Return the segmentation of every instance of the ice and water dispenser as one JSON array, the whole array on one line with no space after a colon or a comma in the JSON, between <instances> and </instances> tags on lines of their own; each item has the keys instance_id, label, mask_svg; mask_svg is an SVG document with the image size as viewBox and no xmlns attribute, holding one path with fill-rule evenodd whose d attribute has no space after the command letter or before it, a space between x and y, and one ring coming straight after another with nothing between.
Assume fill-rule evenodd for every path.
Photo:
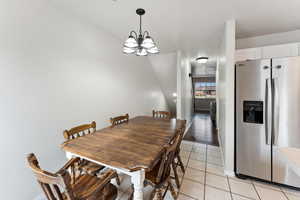
<instances>
[{"instance_id":1,"label":"ice and water dispenser","mask_svg":"<svg viewBox=\"0 0 300 200\"><path fill-rule=\"evenodd\" d=\"M263 101L244 101L243 104L243 122L248 123L263 124Z\"/></svg>"}]
</instances>

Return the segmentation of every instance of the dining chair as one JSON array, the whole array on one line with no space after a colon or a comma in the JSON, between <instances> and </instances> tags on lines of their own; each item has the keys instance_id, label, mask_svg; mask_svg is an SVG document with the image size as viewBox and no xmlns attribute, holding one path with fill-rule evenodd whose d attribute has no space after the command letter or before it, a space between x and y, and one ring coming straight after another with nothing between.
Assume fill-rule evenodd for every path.
<instances>
[{"instance_id":1,"label":"dining chair","mask_svg":"<svg viewBox=\"0 0 300 200\"><path fill-rule=\"evenodd\" d=\"M92 123L88 124L84 124L64 131L63 134L65 138L65 139L69 140L84 136L88 134L93 134L96 130L96 123L94 120ZM97 164L83 159L82 158L76 167L76 170L78 170L80 174L81 173L87 173L94 176L98 174L102 169L106 168L104 166ZM120 185L120 180L116 172L115 175L115 176L117 184Z\"/></svg>"},{"instance_id":2,"label":"dining chair","mask_svg":"<svg viewBox=\"0 0 300 200\"><path fill-rule=\"evenodd\" d=\"M174 141L172 143L165 147L162 155L157 163L153 168L151 171L145 173L145 179L144 184L145 186L150 185L154 188L150 196L150 200L154 198L156 193L158 200L163 200L168 190L170 189L171 194L174 199L175 200L177 197L177 195L171 181L171 177L170 175L171 169L171 165L174 159L175 154L178 144L180 141L180 134L176 134ZM129 198L132 199L133 197L133 190ZM163 189L165 189L164 193Z\"/></svg>"},{"instance_id":3,"label":"dining chair","mask_svg":"<svg viewBox=\"0 0 300 200\"><path fill-rule=\"evenodd\" d=\"M88 124L84 124L70 129L63 132L64 138L68 140L74 139L78 137L81 137L85 135L94 133L96 130L96 123L94 120L92 123ZM76 167L76 170L87 173L91 175L95 175L101 170L105 168L105 167L89 161L81 159L81 160Z\"/></svg>"},{"instance_id":4,"label":"dining chair","mask_svg":"<svg viewBox=\"0 0 300 200\"><path fill-rule=\"evenodd\" d=\"M170 119L171 117L171 113L166 111L157 111L153 110L152 112L153 116L153 118L159 118Z\"/></svg>"},{"instance_id":5,"label":"dining chair","mask_svg":"<svg viewBox=\"0 0 300 200\"><path fill-rule=\"evenodd\" d=\"M73 171L74 167L80 160L79 158L74 158L68 161L60 170L55 173L48 172L41 169L38 161L35 155L32 153L27 156L27 161L29 166L33 172L47 199L50 200L113 200L117 198L117 188L109 182L114 176L114 171L109 170L102 174L100 178L86 174L81 175L77 177L72 176L67 170Z\"/></svg>"},{"instance_id":6,"label":"dining chair","mask_svg":"<svg viewBox=\"0 0 300 200\"><path fill-rule=\"evenodd\" d=\"M128 123L129 121L129 114L126 114L122 116L113 117L115 118L110 118L111 126L112 127L116 126L117 125L123 124L124 123Z\"/></svg>"},{"instance_id":7,"label":"dining chair","mask_svg":"<svg viewBox=\"0 0 300 200\"><path fill-rule=\"evenodd\" d=\"M181 143L183 139L184 134L186 127L186 120L184 120L184 124L183 125L177 133L178 135L179 133L179 141L177 145L173 161L172 162L172 167L174 174L174 178L178 189L180 187L180 183L178 174L177 169L177 168L179 165L183 173L185 172L185 168L181 158L180 155L180 149Z\"/></svg>"}]
</instances>

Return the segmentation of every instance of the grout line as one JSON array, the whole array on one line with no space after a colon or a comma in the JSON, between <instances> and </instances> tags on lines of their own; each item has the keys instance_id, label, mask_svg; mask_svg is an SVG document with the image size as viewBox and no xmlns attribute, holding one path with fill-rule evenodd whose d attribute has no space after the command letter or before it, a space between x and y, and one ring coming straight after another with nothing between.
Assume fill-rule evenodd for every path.
<instances>
[{"instance_id":1,"label":"grout line","mask_svg":"<svg viewBox=\"0 0 300 200\"><path fill-rule=\"evenodd\" d=\"M186 177L185 179L195 183L199 183L200 184L205 185L205 183L195 180L194 180L190 178ZM204 174L204 176L205 176L205 175Z\"/></svg>"},{"instance_id":2,"label":"grout line","mask_svg":"<svg viewBox=\"0 0 300 200\"><path fill-rule=\"evenodd\" d=\"M282 192L286 198L288 200L289 200L289 199L286 193L282 191Z\"/></svg>"},{"instance_id":3,"label":"grout line","mask_svg":"<svg viewBox=\"0 0 300 200\"><path fill-rule=\"evenodd\" d=\"M231 189L231 185L230 185L228 176L226 176L227 181L230 193L231 199L233 200L232 192Z\"/></svg>"},{"instance_id":4,"label":"grout line","mask_svg":"<svg viewBox=\"0 0 300 200\"><path fill-rule=\"evenodd\" d=\"M186 167L197 171L199 171L204 172L210 174L221 177L226 178L227 176L220 175L212 172L207 171L207 164L211 164L206 162L200 161L198 162L202 162L205 163L205 168L206 169L202 170L188 166ZM195 182L197 182L196 180Z\"/></svg>"},{"instance_id":5,"label":"grout line","mask_svg":"<svg viewBox=\"0 0 300 200\"><path fill-rule=\"evenodd\" d=\"M184 193L181 192L179 193L190 198L191 198L195 200L199 200L198 199Z\"/></svg>"},{"instance_id":6,"label":"grout line","mask_svg":"<svg viewBox=\"0 0 300 200\"><path fill-rule=\"evenodd\" d=\"M206 184L207 187L210 187L215 189L218 190L225 192L230 193L230 191L220 188L216 187L217 186L208 185Z\"/></svg>"},{"instance_id":7,"label":"grout line","mask_svg":"<svg viewBox=\"0 0 300 200\"><path fill-rule=\"evenodd\" d=\"M188 166L186 167L194 170L197 171L205 172L205 167L204 170L199 169Z\"/></svg>"},{"instance_id":8,"label":"grout line","mask_svg":"<svg viewBox=\"0 0 300 200\"><path fill-rule=\"evenodd\" d=\"M232 194L240 196L247 199L248 200L248 199L251 200L256 200L258 199L254 199L250 197L240 194L232 192Z\"/></svg>"},{"instance_id":9,"label":"grout line","mask_svg":"<svg viewBox=\"0 0 300 200\"><path fill-rule=\"evenodd\" d=\"M258 182L260 181L257 181L253 180L250 182L254 184L254 186L263 188L269 190L280 192L284 192L283 193L285 192L280 188L282 187L278 187L278 188L277 190L271 187L275 187L277 185L269 184L270 187L269 188L267 184L269 183ZM259 184L256 184L257 183ZM267 185L264 185L265 184Z\"/></svg>"},{"instance_id":10,"label":"grout line","mask_svg":"<svg viewBox=\"0 0 300 200\"><path fill-rule=\"evenodd\" d=\"M259 199L261 200L260 196L254 184L253 183L252 181L251 184L253 186L256 193Z\"/></svg>"}]
</instances>

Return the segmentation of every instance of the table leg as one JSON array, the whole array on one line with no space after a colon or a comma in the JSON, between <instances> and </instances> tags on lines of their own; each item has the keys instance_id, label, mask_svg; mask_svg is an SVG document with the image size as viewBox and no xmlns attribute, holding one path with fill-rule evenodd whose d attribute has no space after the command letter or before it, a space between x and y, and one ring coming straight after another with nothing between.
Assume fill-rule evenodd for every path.
<instances>
[{"instance_id":1,"label":"table leg","mask_svg":"<svg viewBox=\"0 0 300 200\"><path fill-rule=\"evenodd\" d=\"M68 158L69 160L73 158L74 157L71 153L67 152L66 153L67 160Z\"/></svg>"},{"instance_id":2,"label":"table leg","mask_svg":"<svg viewBox=\"0 0 300 200\"><path fill-rule=\"evenodd\" d=\"M132 172L131 180L134 186L134 194L133 199L136 200L143 200L143 190L144 186L145 172L144 170L138 170L140 171Z\"/></svg>"}]
</instances>

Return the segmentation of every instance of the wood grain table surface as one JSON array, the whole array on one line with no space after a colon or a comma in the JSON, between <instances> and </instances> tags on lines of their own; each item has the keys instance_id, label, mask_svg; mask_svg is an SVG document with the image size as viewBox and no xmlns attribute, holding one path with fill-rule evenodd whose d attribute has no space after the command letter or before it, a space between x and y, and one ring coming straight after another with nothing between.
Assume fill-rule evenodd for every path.
<instances>
[{"instance_id":1,"label":"wood grain table surface","mask_svg":"<svg viewBox=\"0 0 300 200\"><path fill-rule=\"evenodd\" d=\"M178 130L184 125L184 121L176 119L158 119L146 116L139 116L129 120L129 123L122 124L112 128L108 127L97 131L94 133L65 142L61 145L63 150L77 155L106 165L125 170L132 171L143 169L146 171L151 170L157 161L163 151L163 147L169 143L173 138Z\"/></svg>"}]
</instances>

